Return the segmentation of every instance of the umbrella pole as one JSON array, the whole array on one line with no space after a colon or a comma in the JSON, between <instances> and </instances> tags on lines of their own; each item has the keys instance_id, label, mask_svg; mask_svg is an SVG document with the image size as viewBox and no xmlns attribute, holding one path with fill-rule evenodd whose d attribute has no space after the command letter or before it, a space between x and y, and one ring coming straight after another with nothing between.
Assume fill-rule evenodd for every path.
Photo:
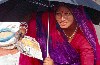
<instances>
[{"instance_id":1,"label":"umbrella pole","mask_svg":"<svg viewBox=\"0 0 100 65\"><path fill-rule=\"evenodd\" d=\"M47 41L47 57L49 57L49 12L48 14L48 30Z\"/></svg>"},{"instance_id":2,"label":"umbrella pole","mask_svg":"<svg viewBox=\"0 0 100 65\"><path fill-rule=\"evenodd\" d=\"M47 57L49 57L49 37L50 27L49 29L50 23L49 25L50 21L50 15L49 10L50 6L50 2L49 0L48 12L48 30L47 34L48 32L47 37Z\"/></svg>"}]
</instances>

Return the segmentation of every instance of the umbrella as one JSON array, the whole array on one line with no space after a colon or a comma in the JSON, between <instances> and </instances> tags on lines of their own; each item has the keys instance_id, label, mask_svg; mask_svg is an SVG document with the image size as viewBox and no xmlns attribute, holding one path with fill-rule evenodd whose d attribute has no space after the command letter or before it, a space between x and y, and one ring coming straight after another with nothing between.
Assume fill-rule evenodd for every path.
<instances>
[{"instance_id":1,"label":"umbrella","mask_svg":"<svg viewBox=\"0 0 100 65\"><path fill-rule=\"evenodd\" d=\"M95 2L91 0L48 0L51 1L55 1L68 3L77 5L81 5L89 7L100 11L100 4L98 4Z\"/></svg>"},{"instance_id":2,"label":"umbrella","mask_svg":"<svg viewBox=\"0 0 100 65\"><path fill-rule=\"evenodd\" d=\"M53 7L55 2L52 1L63 2L77 5L79 1L80 3L79 5L85 5L84 6L84 7L88 13L89 13L92 18L90 19L94 19L94 16L93 15L95 14L90 13L92 10L93 13L97 13L99 16L100 11L99 13L100 9L99 11L100 7L100 5L97 4L93 1L92 0L88 0L88 2L91 1L90 3L91 3L92 2L96 4L97 5L95 7L97 7L97 9L94 8L94 6L92 8L92 3L90 7L90 4L89 4L86 8L85 4L86 3L82 4L83 3L83 0L80 1L81 0L77 1L79 0L1 0L0 2L2 2L2 4L0 6L0 21L22 21L25 15L29 15L29 20L31 15L28 14L30 14L35 10L36 12L36 10L40 11L44 11L50 8L51 7ZM84 0L84 2L86 2L86 0ZM93 22L94 24L96 23L94 22ZM50 5L49 3L50 1ZM95 17L96 16L97 16L96 14ZM95 18L98 19L96 17Z\"/></svg>"},{"instance_id":3,"label":"umbrella","mask_svg":"<svg viewBox=\"0 0 100 65\"><path fill-rule=\"evenodd\" d=\"M35 0L26 0L28 2L28 1L34 4L38 4L41 5L40 3L45 3L45 5L44 8L48 8L49 9L50 7L52 7L57 4L57 2L64 2L64 3L68 3L69 4L69 3L73 5L83 5L86 12L88 13L89 16L89 15L93 22L93 24L99 25L99 22L100 22L100 5L91 0L48 0L48 1L44 0L43 2L42 0L37 0L36 2ZM42 11L40 10L40 11ZM49 1L49 2L48 2ZM49 7L49 8L48 7ZM40 9L41 9L41 8ZM95 16L94 16L95 15Z\"/></svg>"}]
</instances>

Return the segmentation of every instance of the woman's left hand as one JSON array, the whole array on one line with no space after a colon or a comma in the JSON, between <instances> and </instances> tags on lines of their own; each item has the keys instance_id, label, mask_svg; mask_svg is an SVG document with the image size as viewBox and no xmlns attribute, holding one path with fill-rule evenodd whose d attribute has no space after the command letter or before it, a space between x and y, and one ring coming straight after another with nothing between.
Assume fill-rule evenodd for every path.
<instances>
[{"instance_id":1,"label":"woman's left hand","mask_svg":"<svg viewBox=\"0 0 100 65\"><path fill-rule=\"evenodd\" d=\"M54 63L53 59L50 58L50 56L48 57L46 57L44 61L43 65L54 65Z\"/></svg>"}]
</instances>

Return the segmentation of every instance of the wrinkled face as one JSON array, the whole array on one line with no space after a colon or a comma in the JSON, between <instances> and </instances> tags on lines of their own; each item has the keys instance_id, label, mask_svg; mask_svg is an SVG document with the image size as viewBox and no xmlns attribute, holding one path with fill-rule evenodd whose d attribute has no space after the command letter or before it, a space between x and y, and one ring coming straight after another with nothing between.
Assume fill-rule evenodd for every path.
<instances>
[{"instance_id":1,"label":"wrinkled face","mask_svg":"<svg viewBox=\"0 0 100 65\"><path fill-rule=\"evenodd\" d=\"M56 12L56 15L55 16L57 21L61 28L67 28L74 22L74 18L71 12L68 8L64 6L60 6Z\"/></svg>"}]
</instances>

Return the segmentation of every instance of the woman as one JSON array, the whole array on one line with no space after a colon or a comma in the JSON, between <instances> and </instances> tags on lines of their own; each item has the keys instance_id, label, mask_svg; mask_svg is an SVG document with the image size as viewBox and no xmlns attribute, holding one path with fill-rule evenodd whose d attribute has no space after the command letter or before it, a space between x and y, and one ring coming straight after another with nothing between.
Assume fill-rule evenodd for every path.
<instances>
[{"instance_id":1,"label":"woman","mask_svg":"<svg viewBox=\"0 0 100 65\"><path fill-rule=\"evenodd\" d=\"M31 28L29 28L31 32L26 33L31 36L36 38L36 39L39 43L42 51L44 60L43 61L43 65L96 65L96 44L98 44L97 39L95 33L94 26L93 28L92 22L87 19L84 10L83 12L83 7L72 6L64 4L59 4L61 5L58 5L55 11L55 15L52 13L50 13L50 33L49 50L49 57L47 57L46 43L47 35L47 26L48 16L48 12L45 12L42 16L38 15L37 16L36 21L35 19L31 20L30 24L29 24ZM24 57L25 58L26 57L22 55L20 59L22 62ZM26 58L31 60L32 61L36 59L28 58ZM34 27L32 27L32 22L33 22ZM37 64L32 64L35 65L39 65ZM32 28L33 28L33 30L32 32ZM30 33L33 32L35 32L34 33ZM25 62L24 60L23 64ZM32 62L30 63L35 63L33 62ZM22 65L21 62L20 65ZM39 62L38 60L37 62Z\"/></svg>"},{"instance_id":2,"label":"woman","mask_svg":"<svg viewBox=\"0 0 100 65\"><path fill-rule=\"evenodd\" d=\"M53 31L51 33L51 40L52 40L51 44L55 46L51 48L51 47L49 44L50 48L50 57L52 58L48 58L48 56L44 61L44 65L48 65L50 64L50 65L57 64L57 65L61 64L65 64L68 65L66 64L72 65L70 64L79 65L94 65L95 63L95 59L94 61L95 57L95 46L94 46L95 44L90 42L90 41L86 39L88 38L84 36L90 36L88 35L89 34L85 35L86 31L88 31L88 29L84 31L83 32L84 27L83 29L84 25L82 28L82 23L87 26L88 25L84 23L88 23L87 22L86 18L84 18L85 16L83 10L82 12L80 8L79 12L76 8L77 11L75 11L75 8L73 9L70 8L64 4L60 4L62 5L59 5L55 13L55 17L57 22L57 28L56 26L55 30L52 28ZM54 57L54 55L58 56L59 57ZM50 26L52 27L53 27L54 26ZM59 40L59 44L58 42ZM49 63L51 62L51 64Z\"/></svg>"}]
</instances>

